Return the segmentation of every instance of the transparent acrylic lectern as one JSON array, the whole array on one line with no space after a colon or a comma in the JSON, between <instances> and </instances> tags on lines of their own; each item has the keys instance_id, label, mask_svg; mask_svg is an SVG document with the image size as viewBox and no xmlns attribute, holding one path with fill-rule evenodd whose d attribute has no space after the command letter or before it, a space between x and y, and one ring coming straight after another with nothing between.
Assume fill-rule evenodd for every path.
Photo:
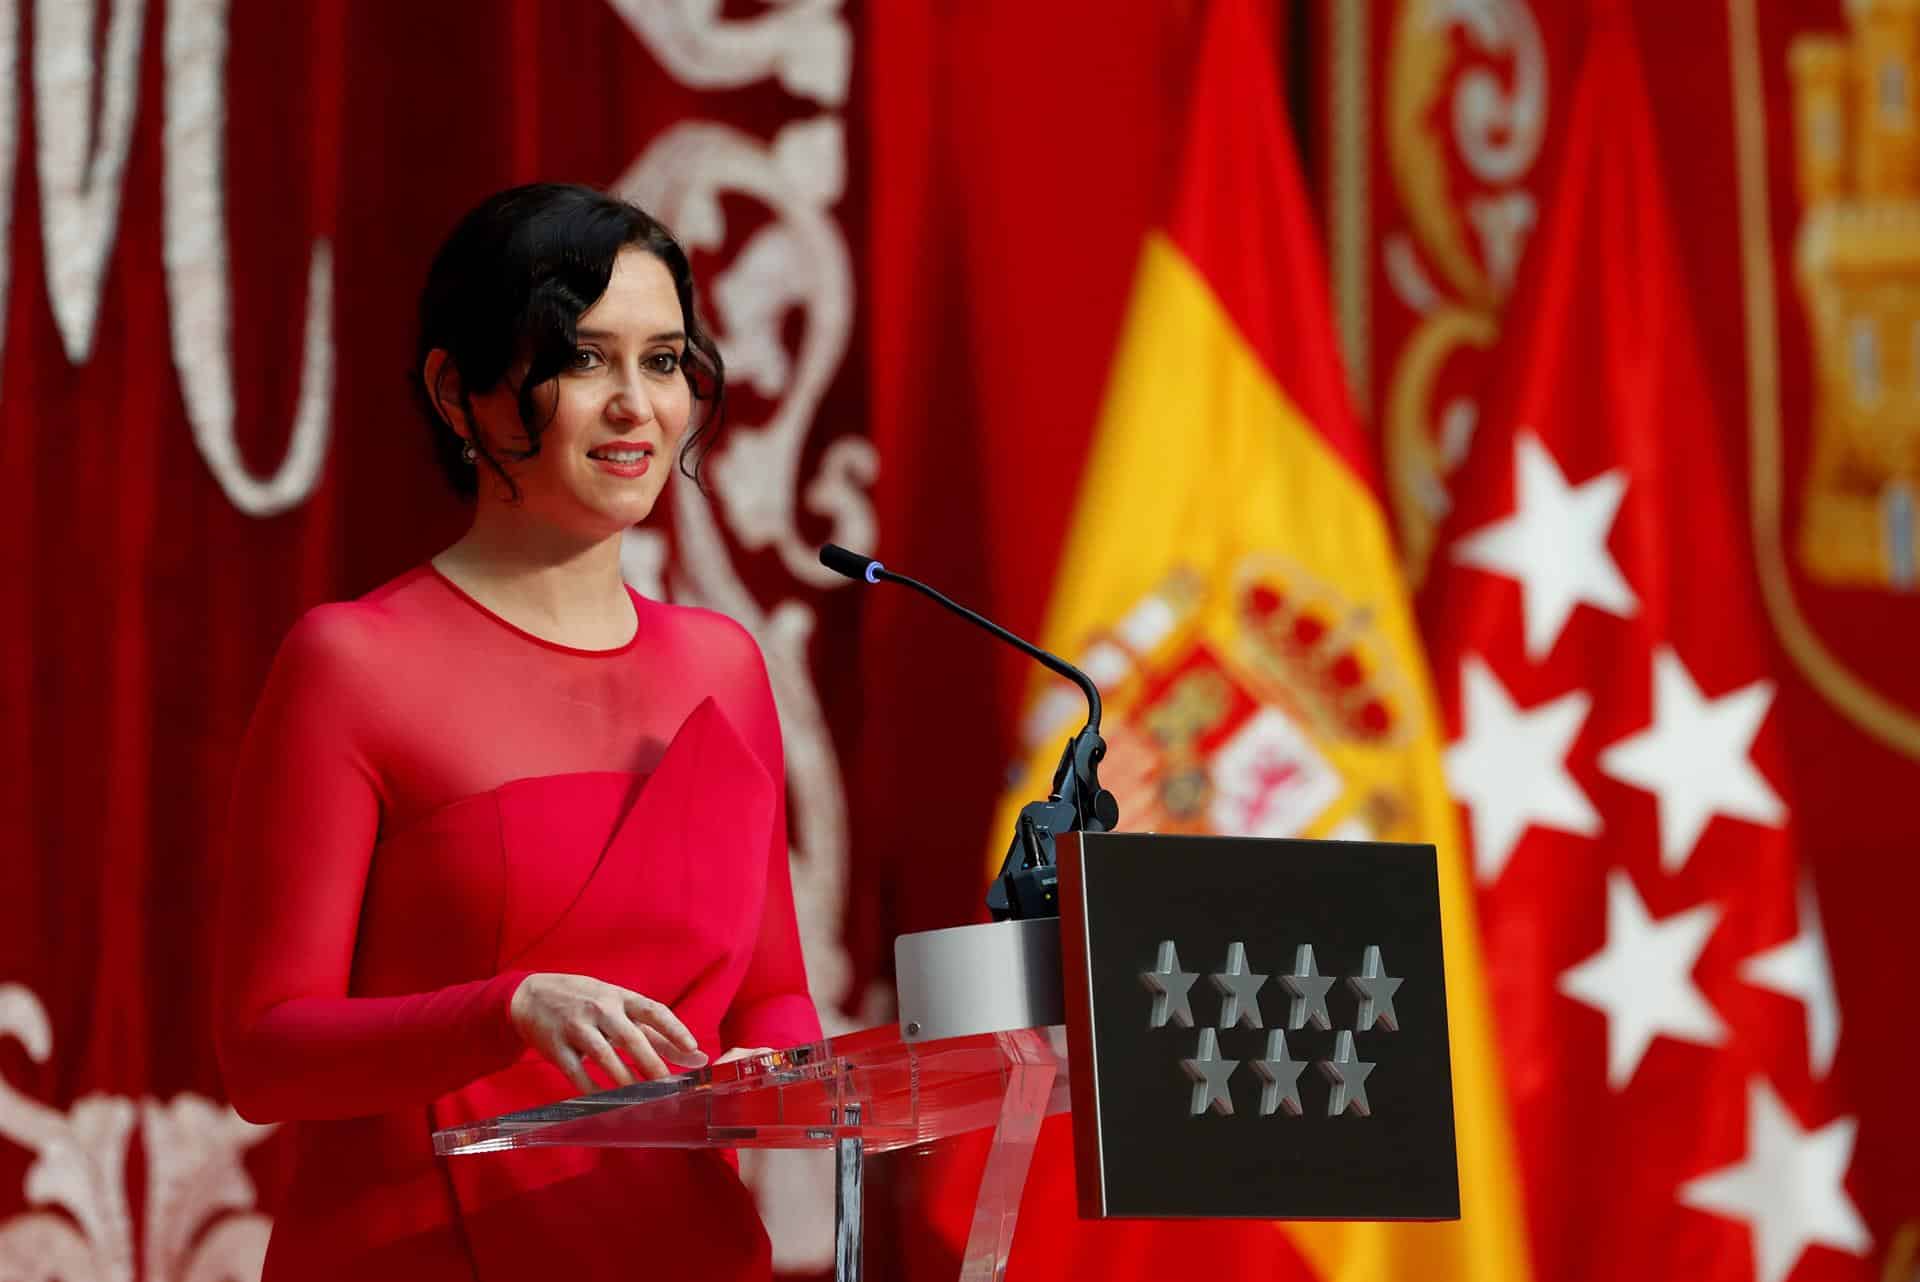
<instances>
[{"instance_id":1,"label":"transparent acrylic lectern","mask_svg":"<svg viewBox=\"0 0 1920 1282\"><path fill-rule=\"evenodd\" d=\"M926 1041L907 1041L898 1026L886 1026L659 1080L594 1094L435 1133L435 1150L443 1156L474 1155L521 1146L834 1149L836 1156L836 1279L860 1278L864 1157L993 1127L993 1137L960 1272L966 1282L998 1282L1004 1275L1022 1192L1042 1119L1070 1107L1063 1043L1042 1026Z\"/></svg>"}]
</instances>

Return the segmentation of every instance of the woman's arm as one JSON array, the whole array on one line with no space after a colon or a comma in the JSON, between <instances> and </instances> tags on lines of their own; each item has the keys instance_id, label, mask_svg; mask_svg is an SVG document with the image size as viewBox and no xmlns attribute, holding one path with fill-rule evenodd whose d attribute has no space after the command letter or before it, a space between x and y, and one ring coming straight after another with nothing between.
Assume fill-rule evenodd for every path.
<instances>
[{"instance_id":1,"label":"woman's arm","mask_svg":"<svg viewBox=\"0 0 1920 1282\"><path fill-rule=\"evenodd\" d=\"M236 1110L253 1122L361 1116L422 1103L513 1063L524 1046L508 1011L524 971L396 998L347 997L364 888L379 823L381 794L363 745L370 651L349 606L329 606L306 614L281 646L243 744L236 775L218 920L216 1040L226 1086Z\"/></svg>"},{"instance_id":2,"label":"woman's arm","mask_svg":"<svg viewBox=\"0 0 1920 1282\"><path fill-rule=\"evenodd\" d=\"M723 1020L720 1032L724 1046L780 1049L816 1041L822 1036L819 1019L808 989L793 900L783 802L777 805L767 875L767 888L753 956L740 989Z\"/></svg>"},{"instance_id":3,"label":"woman's arm","mask_svg":"<svg viewBox=\"0 0 1920 1282\"><path fill-rule=\"evenodd\" d=\"M731 667L738 687L726 704L738 714L742 736L768 772L774 788L775 808L767 858L766 890L752 958L737 995L722 1022L720 1030L724 1046L785 1048L817 1040L822 1036L817 1013L809 992L795 913L786 816L784 758L777 712L764 661L750 635L730 620L725 624L734 636L738 659Z\"/></svg>"}]
</instances>

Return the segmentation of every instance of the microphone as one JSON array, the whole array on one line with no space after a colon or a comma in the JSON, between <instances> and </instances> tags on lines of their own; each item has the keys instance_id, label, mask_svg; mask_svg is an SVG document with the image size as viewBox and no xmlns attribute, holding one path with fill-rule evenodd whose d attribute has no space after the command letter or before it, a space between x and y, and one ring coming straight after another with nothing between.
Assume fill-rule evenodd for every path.
<instances>
[{"instance_id":1,"label":"microphone","mask_svg":"<svg viewBox=\"0 0 1920 1282\"><path fill-rule=\"evenodd\" d=\"M894 582L915 590L1015 647L1061 676L1077 684L1088 700L1089 712L1086 729L1098 733L1101 717L1101 700L1097 686L1080 668L1035 645L946 596L923 582L886 570L883 563L834 544L825 544L818 557L823 565L847 578L868 583Z\"/></svg>"},{"instance_id":2,"label":"microphone","mask_svg":"<svg viewBox=\"0 0 1920 1282\"><path fill-rule=\"evenodd\" d=\"M887 570L881 562L831 543L822 547L818 558L825 567L852 580L868 583L893 582L910 588L1006 642L1079 687L1087 699L1089 711L1085 726L1068 742L1056 769L1048 798L1022 807L1005 861L987 896L987 905L995 920L1021 920L1058 915L1054 835L1069 831L1105 832L1118 825L1118 800L1098 783L1097 766L1106 751L1100 734L1101 702L1097 686L1082 670L1062 658L1031 643L916 579Z\"/></svg>"}]
</instances>

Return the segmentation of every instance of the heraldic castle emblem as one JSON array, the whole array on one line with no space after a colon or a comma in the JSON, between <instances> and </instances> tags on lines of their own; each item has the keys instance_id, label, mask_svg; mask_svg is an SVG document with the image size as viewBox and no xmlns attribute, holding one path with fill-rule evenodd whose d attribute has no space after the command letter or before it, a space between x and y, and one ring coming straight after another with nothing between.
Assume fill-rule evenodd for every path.
<instances>
[{"instance_id":1,"label":"heraldic castle emblem","mask_svg":"<svg viewBox=\"0 0 1920 1282\"><path fill-rule=\"evenodd\" d=\"M1801 569L1812 579L1837 587L1873 587L1910 592L1920 585L1916 502L1920 497L1920 107L1916 107L1916 75L1920 73L1920 0L1849 0L1849 35L1801 35L1791 46L1798 185L1805 212L1796 243L1796 278L1811 324L1815 366L1814 430L1796 546Z\"/></svg>"}]
</instances>

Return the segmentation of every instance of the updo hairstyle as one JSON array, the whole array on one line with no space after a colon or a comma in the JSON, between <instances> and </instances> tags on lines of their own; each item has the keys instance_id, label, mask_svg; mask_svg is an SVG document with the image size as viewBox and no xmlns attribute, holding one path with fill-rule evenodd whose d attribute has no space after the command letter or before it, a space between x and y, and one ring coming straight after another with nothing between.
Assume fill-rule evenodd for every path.
<instances>
[{"instance_id":1,"label":"updo hairstyle","mask_svg":"<svg viewBox=\"0 0 1920 1282\"><path fill-rule=\"evenodd\" d=\"M433 259L419 303L419 330L411 383L428 418L437 460L456 493L469 500L476 495L479 467L464 460L466 442L443 417L438 404L449 370L457 375L457 403L472 423L472 394L491 391L513 376L516 364L525 363L515 402L529 441L527 450L509 453L516 461L537 456L546 422L539 413L535 389L566 369L574 356L577 320L605 293L618 254L631 246L651 253L668 268L679 301L687 345L680 367L699 409L682 446L680 467L695 482L724 405L724 367L720 352L698 317L692 273L685 251L662 224L637 206L585 186L540 182L508 189L489 197L463 217ZM486 442L474 434L479 459L519 494ZM437 348L449 353L430 392L422 378L427 358Z\"/></svg>"}]
</instances>

